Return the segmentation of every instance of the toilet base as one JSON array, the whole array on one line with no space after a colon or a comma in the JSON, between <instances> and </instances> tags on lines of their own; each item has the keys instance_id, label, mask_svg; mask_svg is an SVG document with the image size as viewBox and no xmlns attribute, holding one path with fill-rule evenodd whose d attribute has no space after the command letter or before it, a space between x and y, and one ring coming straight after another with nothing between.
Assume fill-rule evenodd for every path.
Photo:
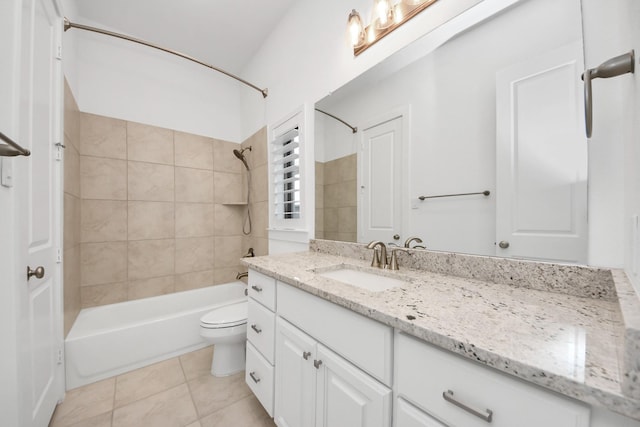
<instances>
[{"instance_id":1,"label":"toilet base","mask_svg":"<svg viewBox=\"0 0 640 427\"><path fill-rule=\"evenodd\" d=\"M214 345L214 354L211 367L211 375L218 377L224 377L232 375L245 370L246 350L246 342L244 341L237 343L219 343Z\"/></svg>"}]
</instances>

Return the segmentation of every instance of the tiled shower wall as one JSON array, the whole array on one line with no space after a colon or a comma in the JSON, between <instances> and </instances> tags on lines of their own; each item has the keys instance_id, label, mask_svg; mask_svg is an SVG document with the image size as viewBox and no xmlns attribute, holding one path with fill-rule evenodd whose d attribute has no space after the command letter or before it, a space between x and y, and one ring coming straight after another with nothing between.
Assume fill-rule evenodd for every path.
<instances>
[{"instance_id":1,"label":"tiled shower wall","mask_svg":"<svg viewBox=\"0 0 640 427\"><path fill-rule=\"evenodd\" d=\"M65 79L64 90L64 145L66 146L64 158L64 209L63 262L64 278L63 288L64 300L64 336L66 337L81 308L80 263L81 250L80 237L81 202L80 197L80 157L79 153L80 137L80 115L77 104Z\"/></svg>"},{"instance_id":2,"label":"tiled shower wall","mask_svg":"<svg viewBox=\"0 0 640 427\"><path fill-rule=\"evenodd\" d=\"M250 235L244 235L243 251L243 255L246 254L249 248L253 248L256 256L264 255L268 255L268 236L267 232L268 224L268 167L267 144L267 133L265 127L250 137L242 143L242 148L251 147L251 151L247 150L244 153L251 171L251 182L250 205L252 224ZM242 165L243 173L243 186L245 197L246 197L247 174ZM242 210L244 231L248 231L248 227L245 223L246 217L246 211Z\"/></svg>"},{"instance_id":3,"label":"tiled shower wall","mask_svg":"<svg viewBox=\"0 0 640 427\"><path fill-rule=\"evenodd\" d=\"M357 242L357 155L353 154L324 163L316 162L316 237L325 239L352 242Z\"/></svg>"},{"instance_id":4,"label":"tiled shower wall","mask_svg":"<svg viewBox=\"0 0 640 427\"><path fill-rule=\"evenodd\" d=\"M239 261L250 241L241 233L246 199L243 187L243 164L232 154L239 144L161 128L84 113L80 113L81 277L81 300L84 308L169 293L233 281L238 271L243 271ZM260 240L266 226L260 215L255 213L254 226L255 246L264 245ZM255 149L266 145L266 133L263 141L252 140ZM260 210L260 201L266 195L256 195L254 210ZM254 177L254 181L266 181L266 175Z\"/></svg>"}]
</instances>

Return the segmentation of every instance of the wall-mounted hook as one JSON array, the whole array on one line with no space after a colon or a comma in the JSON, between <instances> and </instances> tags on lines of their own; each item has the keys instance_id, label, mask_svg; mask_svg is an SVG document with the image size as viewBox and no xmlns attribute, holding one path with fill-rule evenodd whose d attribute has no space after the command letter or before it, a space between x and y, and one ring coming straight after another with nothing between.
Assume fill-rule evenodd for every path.
<instances>
[{"instance_id":1,"label":"wall-mounted hook","mask_svg":"<svg viewBox=\"0 0 640 427\"><path fill-rule=\"evenodd\" d=\"M596 68L588 69L581 75L584 82L585 120L587 138L591 138L593 117L592 110L592 88L591 81L596 78L609 78L619 76L628 73L634 73L635 67L635 54L633 49L630 52L613 58L603 63Z\"/></svg>"}]
</instances>

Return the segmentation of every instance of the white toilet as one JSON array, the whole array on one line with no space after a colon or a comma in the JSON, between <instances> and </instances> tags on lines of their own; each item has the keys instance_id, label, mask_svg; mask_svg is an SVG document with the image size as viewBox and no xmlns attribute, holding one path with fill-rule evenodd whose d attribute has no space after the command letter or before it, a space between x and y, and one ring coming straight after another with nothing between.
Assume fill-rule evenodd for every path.
<instances>
[{"instance_id":1,"label":"white toilet","mask_svg":"<svg viewBox=\"0 0 640 427\"><path fill-rule=\"evenodd\" d=\"M201 318L200 327L200 334L204 340L214 345L214 353L211 370L211 374L218 377L227 376L245 370L246 325L247 321L247 301L241 302L217 308L206 314Z\"/></svg>"}]
</instances>

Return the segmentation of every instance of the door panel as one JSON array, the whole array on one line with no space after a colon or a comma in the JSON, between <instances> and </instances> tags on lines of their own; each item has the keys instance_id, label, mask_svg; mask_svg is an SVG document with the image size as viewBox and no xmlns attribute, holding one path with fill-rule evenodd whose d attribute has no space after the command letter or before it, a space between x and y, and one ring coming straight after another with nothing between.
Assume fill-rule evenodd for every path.
<instances>
[{"instance_id":1,"label":"door panel","mask_svg":"<svg viewBox=\"0 0 640 427\"><path fill-rule=\"evenodd\" d=\"M381 240L386 243L392 241L395 234L402 235L401 180L402 154L402 117L398 117L363 130L360 158L360 202L358 206L360 219L358 223L359 229L359 241Z\"/></svg>"},{"instance_id":2,"label":"door panel","mask_svg":"<svg viewBox=\"0 0 640 427\"><path fill-rule=\"evenodd\" d=\"M497 208L496 241L510 243L505 249L497 245L497 255L567 262L586 263L587 249L587 141L584 135L581 73L584 68L581 43L574 43L526 62L514 65L497 73Z\"/></svg>"}]
</instances>

